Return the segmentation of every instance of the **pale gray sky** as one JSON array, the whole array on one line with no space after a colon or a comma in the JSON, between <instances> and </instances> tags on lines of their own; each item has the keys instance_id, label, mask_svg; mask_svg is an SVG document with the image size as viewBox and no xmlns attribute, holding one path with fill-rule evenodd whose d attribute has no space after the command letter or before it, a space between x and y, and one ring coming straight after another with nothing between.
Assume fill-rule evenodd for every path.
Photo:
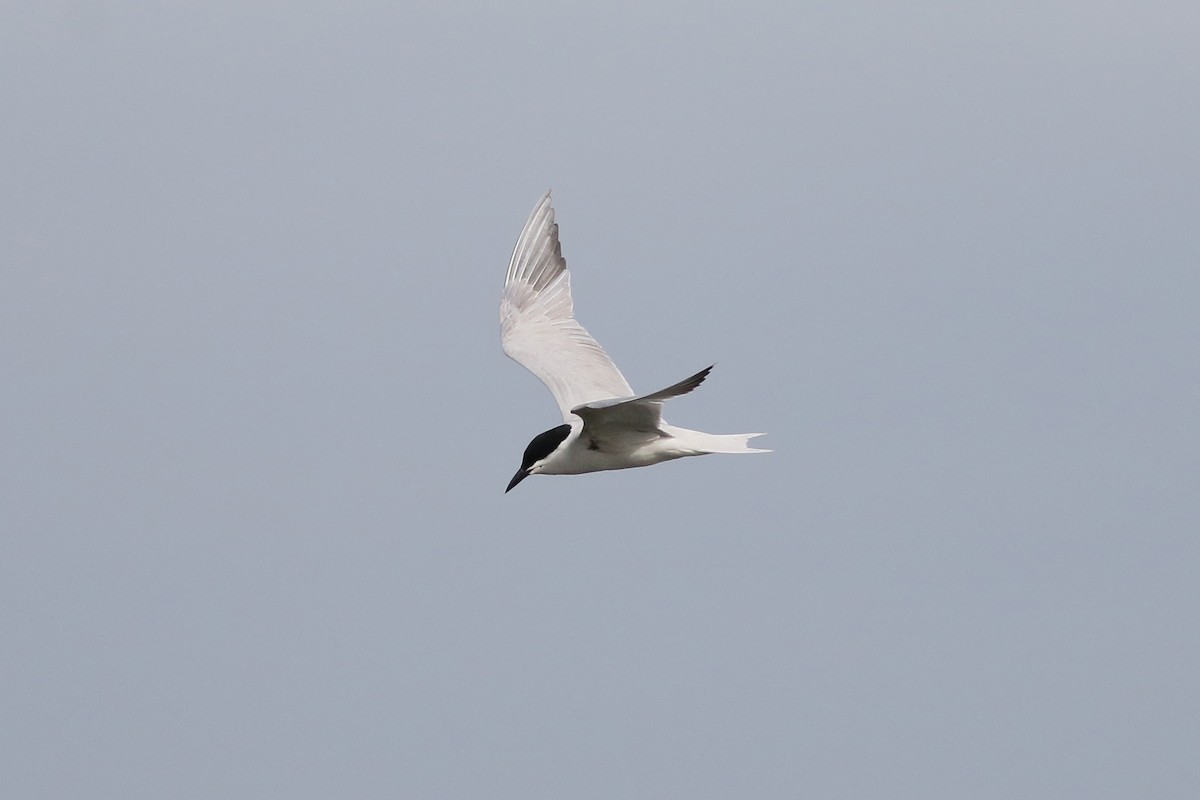
<instances>
[{"instance_id":1,"label":"pale gray sky","mask_svg":"<svg viewBox=\"0 0 1200 800\"><path fill-rule=\"evenodd\" d=\"M967 798L1200 797L1200 367L1200 63L1195 2L1051 3L614 4L586 11L573 4L43 2L6 5L0 40L0 654L0 794L7 798ZM692 459L637 471L530 480L502 495L529 438L558 421L550 393L499 350L496 309L509 251L533 203L552 186L580 318L642 391L718 364L702 389L671 404L672 422L715 432L768 431L772 456Z\"/></svg>"}]
</instances>

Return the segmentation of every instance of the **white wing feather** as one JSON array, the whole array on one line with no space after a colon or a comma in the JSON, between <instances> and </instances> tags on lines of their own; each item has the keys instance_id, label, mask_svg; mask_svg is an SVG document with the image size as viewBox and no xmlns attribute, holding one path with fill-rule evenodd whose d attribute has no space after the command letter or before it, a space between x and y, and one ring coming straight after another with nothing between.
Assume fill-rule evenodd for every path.
<instances>
[{"instance_id":1,"label":"white wing feather","mask_svg":"<svg viewBox=\"0 0 1200 800\"><path fill-rule=\"evenodd\" d=\"M619 370L601 347L574 318L569 275L562 254L550 196L548 191L533 210L516 243L508 269L500 310L501 338L504 352L539 378L551 390L565 421L570 422L573 408L600 400L632 397L633 391Z\"/></svg>"}]
</instances>

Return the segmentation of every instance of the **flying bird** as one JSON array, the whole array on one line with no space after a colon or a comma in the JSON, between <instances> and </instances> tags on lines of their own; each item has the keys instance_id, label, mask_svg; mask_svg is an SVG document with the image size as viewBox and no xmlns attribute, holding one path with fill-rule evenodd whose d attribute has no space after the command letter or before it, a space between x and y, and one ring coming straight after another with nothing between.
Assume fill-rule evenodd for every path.
<instances>
[{"instance_id":1,"label":"flying bird","mask_svg":"<svg viewBox=\"0 0 1200 800\"><path fill-rule=\"evenodd\" d=\"M575 474L646 466L683 457L717 453L758 453L770 451L748 447L749 439L763 434L711 434L670 425L660 417L664 401L691 392L707 378L711 366L669 387L638 396L600 345L574 318L569 274L563 257L549 191L534 208L517 241L508 267L500 310L501 339L504 352L539 378L551 391L561 411L564 423L535 436L524 451L521 465L506 488L506 493L532 474Z\"/></svg>"}]
</instances>

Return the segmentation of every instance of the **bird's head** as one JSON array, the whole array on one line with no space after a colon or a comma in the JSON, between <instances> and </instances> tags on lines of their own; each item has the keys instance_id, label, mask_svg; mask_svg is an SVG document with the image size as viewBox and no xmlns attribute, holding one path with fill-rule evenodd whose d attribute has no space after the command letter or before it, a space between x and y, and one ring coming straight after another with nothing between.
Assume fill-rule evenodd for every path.
<instances>
[{"instance_id":1,"label":"bird's head","mask_svg":"<svg viewBox=\"0 0 1200 800\"><path fill-rule=\"evenodd\" d=\"M566 423L534 436L524 452L521 467L512 478L505 491L505 494L528 476L541 471L547 458L558 449L571 432L571 425Z\"/></svg>"}]
</instances>

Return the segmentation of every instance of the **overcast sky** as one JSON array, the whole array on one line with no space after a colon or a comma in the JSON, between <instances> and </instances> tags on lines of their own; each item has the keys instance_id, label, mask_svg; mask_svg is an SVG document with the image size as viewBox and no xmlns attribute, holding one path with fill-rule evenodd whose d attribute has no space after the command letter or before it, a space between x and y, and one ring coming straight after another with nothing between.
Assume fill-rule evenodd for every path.
<instances>
[{"instance_id":1,"label":"overcast sky","mask_svg":"<svg viewBox=\"0 0 1200 800\"><path fill-rule=\"evenodd\" d=\"M604 798L1196 798L1200 793L1200 74L1195 2L645 4L306 2L72 2L5 3L0 45L0 787L5 799ZM703 388L669 404L672 423L717 432L766 431L770 456L691 458L642 470L531 479L502 494L531 436L559 422L550 392L500 351L496 312L509 252L532 205L552 187L579 317L642 392L717 364Z\"/></svg>"}]
</instances>

